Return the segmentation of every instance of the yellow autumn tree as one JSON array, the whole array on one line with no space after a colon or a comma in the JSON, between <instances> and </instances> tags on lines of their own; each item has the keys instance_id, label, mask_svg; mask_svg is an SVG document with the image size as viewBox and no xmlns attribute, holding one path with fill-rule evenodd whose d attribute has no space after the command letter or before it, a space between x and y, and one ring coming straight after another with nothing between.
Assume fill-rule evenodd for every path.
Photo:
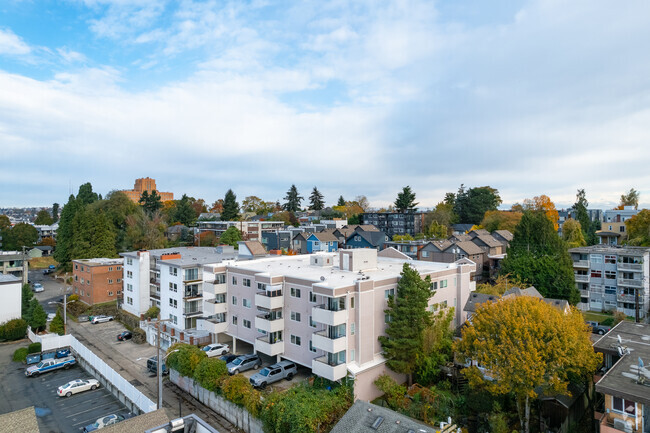
<instances>
[{"instance_id":1,"label":"yellow autumn tree","mask_svg":"<svg viewBox=\"0 0 650 433\"><path fill-rule=\"evenodd\" d=\"M574 248L588 245L587 244L584 237L584 236L580 222L574 219L569 219L563 224L562 233L562 238L566 241L569 248Z\"/></svg>"},{"instance_id":2,"label":"yellow autumn tree","mask_svg":"<svg viewBox=\"0 0 650 433\"><path fill-rule=\"evenodd\" d=\"M513 233L522 216L522 212L510 211L503 211L495 210L493 211L488 211L485 213L481 224L487 231L492 232L496 230L507 230Z\"/></svg>"},{"instance_id":3,"label":"yellow autumn tree","mask_svg":"<svg viewBox=\"0 0 650 433\"><path fill-rule=\"evenodd\" d=\"M525 199L523 207L526 210L533 210L544 211L547 217L553 224L556 231L558 230L559 215L557 210L554 204L548 196L544 195L534 197L533 199Z\"/></svg>"},{"instance_id":4,"label":"yellow autumn tree","mask_svg":"<svg viewBox=\"0 0 650 433\"><path fill-rule=\"evenodd\" d=\"M496 295L501 296L508 290L517 287L524 289L531 286L517 277L507 274L505 275L499 275L496 279L493 284L487 283L478 284L475 292L490 295Z\"/></svg>"},{"instance_id":5,"label":"yellow autumn tree","mask_svg":"<svg viewBox=\"0 0 650 433\"><path fill-rule=\"evenodd\" d=\"M568 386L570 377L588 377L594 373L603 356L594 352L589 338L590 332L580 312L572 308L566 312L545 302L542 299L526 296L485 303L478 309L470 324L464 328L461 339L454 346L458 360L472 365L462 371L472 386L482 386L492 394L511 394L515 397L522 431L526 433L530 432L530 411L531 401L537 398L539 393L555 395L560 394L569 395Z\"/></svg>"}]
</instances>

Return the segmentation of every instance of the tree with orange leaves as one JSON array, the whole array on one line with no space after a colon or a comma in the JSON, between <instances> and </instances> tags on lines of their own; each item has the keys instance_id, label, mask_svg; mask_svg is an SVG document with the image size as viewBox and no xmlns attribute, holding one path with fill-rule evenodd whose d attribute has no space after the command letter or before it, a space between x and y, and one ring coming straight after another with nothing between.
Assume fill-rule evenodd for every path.
<instances>
[{"instance_id":1,"label":"tree with orange leaves","mask_svg":"<svg viewBox=\"0 0 650 433\"><path fill-rule=\"evenodd\" d=\"M558 230L559 225L558 223L559 219L559 215L554 204L548 196L544 195L534 197L533 199L525 199L524 201L523 208L526 210L531 210L544 211L547 217L553 224L556 231Z\"/></svg>"}]
</instances>

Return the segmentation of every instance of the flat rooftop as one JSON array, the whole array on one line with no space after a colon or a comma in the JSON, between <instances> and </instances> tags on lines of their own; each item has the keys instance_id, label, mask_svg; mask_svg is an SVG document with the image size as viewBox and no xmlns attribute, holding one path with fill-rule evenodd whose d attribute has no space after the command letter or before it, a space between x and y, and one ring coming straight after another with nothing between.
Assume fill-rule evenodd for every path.
<instances>
[{"instance_id":1,"label":"flat rooftop","mask_svg":"<svg viewBox=\"0 0 650 433\"><path fill-rule=\"evenodd\" d=\"M0 284L5 284L18 282L22 282L22 279L13 275L9 274L4 274L0 273Z\"/></svg>"},{"instance_id":2,"label":"flat rooftop","mask_svg":"<svg viewBox=\"0 0 650 433\"><path fill-rule=\"evenodd\" d=\"M321 285L333 288L352 286L361 276L361 272L343 270L339 269L339 253L320 253L319 256L332 258L333 266L310 265L310 254L291 256L282 256L263 258L252 261L245 261L229 263L229 268L236 268L274 276L281 276L290 277L317 282ZM404 263L408 263L422 274L427 274L457 268L457 263L440 263L377 257L377 268L362 270L363 275L370 280L379 281L398 277L402 270Z\"/></svg>"},{"instance_id":3,"label":"flat rooftop","mask_svg":"<svg viewBox=\"0 0 650 433\"><path fill-rule=\"evenodd\" d=\"M596 391L606 394L613 395L641 403L650 404L650 325L626 321L622 321L595 343L594 350L618 356L620 351L624 354L606 373L596 385Z\"/></svg>"},{"instance_id":4,"label":"flat rooftop","mask_svg":"<svg viewBox=\"0 0 650 433\"><path fill-rule=\"evenodd\" d=\"M645 253L650 251L650 247L626 246L615 246L595 245L593 246L572 248L568 251L571 253L605 253L614 254L637 255L644 255Z\"/></svg>"},{"instance_id":5,"label":"flat rooftop","mask_svg":"<svg viewBox=\"0 0 650 433\"><path fill-rule=\"evenodd\" d=\"M164 260L164 263L178 266L193 265L191 264L200 265L214 263L218 263L224 260L237 258L237 252L232 253L228 252L217 252L217 248L213 247L177 247L173 248L168 248L151 250L147 250L151 257L158 259L164 254L180 254L181 258L177 259ZM138 251L123 252L119 254L124 257L137 258Z\"/></svg>"},{"instance_id":6,"label":"flat rooftop","mask_svg":"<svg viewBox=\"0 0 650 433\"><path fill-rule=\"evenodd\" d=\"M77 259L72 262L77 262L85 264L92 266L113 265L119 265L123 264L124 260L123 258L94 258L90 259Z\"/></svg>"}]
</instances>

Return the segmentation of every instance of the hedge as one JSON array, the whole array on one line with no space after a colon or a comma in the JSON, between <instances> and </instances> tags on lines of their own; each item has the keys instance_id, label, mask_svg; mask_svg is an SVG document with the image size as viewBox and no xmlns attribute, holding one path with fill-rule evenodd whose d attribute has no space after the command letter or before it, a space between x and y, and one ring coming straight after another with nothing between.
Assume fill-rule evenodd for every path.
<instances>
[{"instance_id":1,"label":"hedge","mask_svg":"<svg viewBox=\"0 0 650 433\"><path fill-rule=\"evenodd\" d=\"M228 373L225 361L214 358L204 358L199 363L194 372L194 379L204 388L210 391L216 392L218 390L221 383L228 375Z\"/></svg>"},{"instance_id":2,"label":"hedge","mask_svg":"<svg viewBox=\"0 0 650 433\"><path fill-rule=\"evenodd\" d=\"M27 349L29 354L35 353L39 353L42 351L42 347L40 342L30 343Z\"/></svg>"},{"instance_id":3,"label":"hedge","mask_svg":"<svg viewBox=\"0 0 650 433\"><path fill-rule=\"evenodd\" d=\"M18 340L24 338L27 332L27 327L28 325L26 321L22 319L14 319L6 322L0 325L0 339L9 341Z\"/></svg>"},{"instance_id":4,"label":"hedge","mask_svg":"<svg viewBox=\"0 0 650 433\"><path fill-rule=\"evenodd\" d=\"M169 348L167 352L169 355L166 362L167 366L176 370L183 376L194 378L194 372L201 360L207 357L206 353L198 347L182 343L176 343Z\"/></svg>"},{"instance_id":5,"label":"hedge","mask_svg":"<svg viewBox=\"0 0 650 433\"><path fill-rule=\"evenodd\" d=\"M20 362L26 362L26 358L28 354L28 349L24 347L23 347L16 350L13 355L13 361Z\"/></svg>"}]
</instances>

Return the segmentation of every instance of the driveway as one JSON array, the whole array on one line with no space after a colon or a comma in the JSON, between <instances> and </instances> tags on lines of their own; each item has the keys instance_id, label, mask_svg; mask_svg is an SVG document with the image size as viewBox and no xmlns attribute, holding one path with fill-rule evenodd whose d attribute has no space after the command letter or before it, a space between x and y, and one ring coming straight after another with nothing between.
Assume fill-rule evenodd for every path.
<instances>
[{"instance_id":1,"label":"driveway","mask_svg":"<svg viewBox=\"0 0 650 433\"><path fill-rule=\"evenodd\" d=\"M17 348L26 346L28 342L22 342L0 345L0 381L3 385L0 389L0 413L5 413L29 407L35 405L39 428L43 432L79 432L85 426L95 422L99 418L109 414L116 413L123 415L129 415L128 409L108 391L101 387L95 390L74 395L68 398L61 398L56 395L56 388L74 379L88 379L93 377L80 367L76 366L68 370L53 371L35 378L27 378L24 374L27 365L11 361L11 356Z\"/></svg>"}]
</instances>

